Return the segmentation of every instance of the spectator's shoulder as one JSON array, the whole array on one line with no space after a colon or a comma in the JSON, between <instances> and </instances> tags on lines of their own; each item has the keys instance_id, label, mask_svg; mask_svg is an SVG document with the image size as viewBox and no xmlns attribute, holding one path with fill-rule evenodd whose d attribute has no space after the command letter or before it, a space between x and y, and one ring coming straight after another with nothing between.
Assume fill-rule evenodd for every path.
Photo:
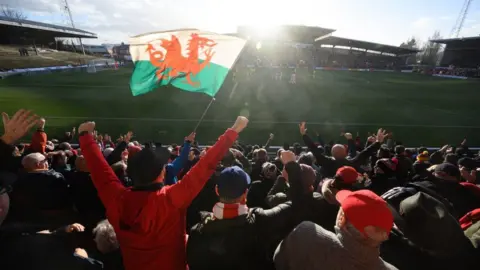
<instances>
[{"instance_id":1,"label":"spectator's shoulder","mask_svg":"<svg viewBox=\"0 0 480 270\"><path fill-rule=\"evenodd\" d=\"M294 229L290 235L290 237L300 240L302 242L306 242L303 240L311 239L315 239L315 243L324 242L338 242L336 235L332 232L325 229L321 226L314 223L310 221L303 221Z\"/></svg>"}]
</instances>

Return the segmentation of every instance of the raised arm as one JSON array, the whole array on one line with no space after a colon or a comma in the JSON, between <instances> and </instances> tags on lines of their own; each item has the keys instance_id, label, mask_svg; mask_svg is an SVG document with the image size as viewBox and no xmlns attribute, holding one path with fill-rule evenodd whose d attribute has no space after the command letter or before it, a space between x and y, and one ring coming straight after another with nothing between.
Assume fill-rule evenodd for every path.
<instances>
[{"instance_id":1,"label":"raised arm","mask_svg":"<svg viewBox=\"0 0 480 270\"><path fill-rule=\"evenodd\" d=\"M44 130L45 126L45 122L46 122L44 118L40 118L38 122L38 126L37 130L32 136L30 147L30 150L33 152L45 153L47 141L47 135Z\"/></svg>"},{"instance_id":2,"label":"raised arm","mask_svg":"<svg viewBox=\"0 0 480 270\"><path fill-rule=\"evenodd\" d=\"M87 166L91 174L92 180L98 192L98 194L108 212L108 210L116 207L117 203L116 201L126 189L117 177L103 156L93 136L93 132L95 128L95 122L87 122L82 124L81 124L78 130L80 137L80 147L85 158Z\"/></svg>"},{"instance_id":3,"label":"raised arm","mask_svg":"<svg viewBox=\"0 0 480 270\"><path fill-rule=\"evenodd\" d=\"M176 176L184 167L188 160L189 153L191 148L191 144L195 139L195 134L193 131L189 136L185 138L182 150L179 155L172 163L173 170L171 172Z\"/></svg>"},{"instance_id":4,"label":"raised arm","mask_svg":"<svg viewBox=\"0 0 480 270\"><path fill-rule=\"evenodd\" d=\"M375 142L374 142L358 154L358 155L351 159L351 161L357 165L359 165L365 163L369 157L373 155L380 147L381 145L384 141L386 135L386 131L382 129L379 129L376 136L375 137Z\"/></svg>"},{"instance_id":5,"label":"raised arm","mask_svg":"<svg viewBox=\"0 0 480 270\"><path fill-rule=\"evenodd\" d=\"M305 121L299 124L300 135L301 133L303 140L305 144L313 154L315 156L317 164L321 166L326 166L324 167L332 166L333 161L324 155L316 146L313 140L307 135L307 130Z\"/></svg>"},{"instance_id":6,"label":"raised arm","mask_svg":"<svg viewBox=\"0 0 480 270\"><path fill-rule=\"evenodd\" d=\"M301 204L302 198L305 194L301 179L301 166L296 162L296 158L294 153L290 151L283 151L281 157L285 167L283 174L288 180L291 187L290 192L290 196L293 205L297 204ZM281 204L269 210L255 209L255 213L260 213L256 217L262 229L266 230L266 235L270 231L272 227L279 226L284 226L292 218L293 210L289 205Z\"/></svg>"},{"instance_id":7,"label":"raised arm","mask_svg":"<svg viewBox=\"0 0 480 270\"><path fill-rule=\"evenodd\" d=\"M248 119L240 116L235 123L232 128L228 129L219 139L179 182L174 185L165 187L166 193L174 207L181 209L187 208L200 191L216 169L217 165L222 159L237 138L239 133L248 125Z\"/></svg>"},{"instance_id":8,"label":"raised arm","mask_svg":"<svg viewBox=\"0 0 480 270\"><path fill-rule=\"evenodd\" d=\"M355 142L351 133L345 133L344 135L347 140L348 150L348 156L352 158L354 158L356 155L356 147Z\"/></svg>"},{"instance_id":9,"label":"raised arm","mask_svg":"<svg viewBox=\"0 0 480 270\"><path fill-rule=\"evenodd\" d=\"M13 172L17 172L18 169L22 168L21 161L21 157L14 157L13 154L14 148L13 144L18 140L24 136L36 123L37 125L38 118L36 115L32 115L30 111L28 111L21 109L15 113L11 119L10 118L7 113L2 113L2 116L4 131L3 135L0 138L0 161L1 159L0 167L1 169Z\"/></svg>"}]
</instances>

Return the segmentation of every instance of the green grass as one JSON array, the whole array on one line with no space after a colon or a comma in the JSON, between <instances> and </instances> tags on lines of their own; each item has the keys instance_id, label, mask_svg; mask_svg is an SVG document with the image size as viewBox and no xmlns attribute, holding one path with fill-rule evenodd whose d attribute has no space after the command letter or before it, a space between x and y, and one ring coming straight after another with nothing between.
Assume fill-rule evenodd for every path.
<instances>
[{"instance_id":1,"label":"green grass","mask_svg":"<svg viewBox=\"0 0 480 270\"><path fill-rule=\"evenodd\" d=\"M214 141L223 130L231 125L238 114L248 115L251 121L250 126L240 139L252 143L264 143L271 131L276 134L275 144L280 145L285 141L291 142L300 141L297 123L302 120L309 122L308 127L311 132L318 131L328 140L337 140L341 129L354 133L359 132L363 137L381 127L393 132L396 138L408 146L455 144L467 136L470 145L480 145L480 110L478 101L480 97L480 83L475 81L444 79L414 74L375 72L318 71L314 80L306 70L299 71L296 85L287 84L287 77L281 82L271 80L271 74L266 70L257 72L251 80L246 80L244 74L237 75L239 82L237 87L229 77L198 130L198 138L202 144ZM47 118L47 130L51 138L86 120L96 120L98 131L116 136L133 128L139 141L153 140L165 143L178 142L193 129L210 100L206 95L187 92L167 87L139 97L132 97L129 89L130 67L116 71L106 71L93 74L74 72L25 77L13 77L0 81L0 110L11 113L20 108L28 108Z\"/></svg>"}]
</instances>

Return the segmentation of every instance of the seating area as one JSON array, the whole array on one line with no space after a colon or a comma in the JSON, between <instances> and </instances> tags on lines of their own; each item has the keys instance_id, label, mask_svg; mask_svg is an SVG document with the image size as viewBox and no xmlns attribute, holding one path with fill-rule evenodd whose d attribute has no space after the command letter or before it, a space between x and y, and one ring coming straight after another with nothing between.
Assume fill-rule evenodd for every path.
<instances>
[{"instance_id":1,"label":"seating area","mask_svg":"<svg viewBox=\"0 0 480 270\"><path fill-rule=\"evenodd\" d=\"M38 47L38 56L32 47L27 47L19 45L0 45L0 56L2 60L0 63L0 71L4 71L13 69L56 66L71 65L77 65L86 64L89 60L98 59L98 56L83 55L78 53L50 50L51 49L45 50ZM28 52L28 56L20 56L19 49L24 47Z\"/></svg>"}]
</instances>

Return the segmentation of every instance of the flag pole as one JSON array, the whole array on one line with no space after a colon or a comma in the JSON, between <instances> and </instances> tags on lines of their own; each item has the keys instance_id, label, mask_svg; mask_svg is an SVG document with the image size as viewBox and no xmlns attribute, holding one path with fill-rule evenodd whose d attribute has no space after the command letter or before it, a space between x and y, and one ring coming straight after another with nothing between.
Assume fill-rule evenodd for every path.
<instances>
[{"instance_id":1,"label":"flag pole","mask_svg":"<svg viewBox=\"0 0 480 270\"><path fill-rule=\"evenodd\" d=\"M207 106L198 122L196 126L195 127L193 132L196 132L198 128L202 122L204 118L206 115L206 114L211 106L215 100L215 99L213 96L210 102Z\"/></svg>"},{"instance_id":2,"label":"flag pole","mask_svg":"<svg viewBox=\"0 0 480 270\"><path fill-rule=\"evenodd\" d=\"M198 128L204 119L209 109L215 100L215 97L213 96L211 101L210 102L207 106L197 124L195 127L193 132L196 132ZM234 62L231 67L233 68L236 64L240 56L244 50L247 44L245 43L241 51L240 52L237 56ZM217 75L215 75L214 80L215 87L217 84ZM227 72L230 72L231 68L230 70ZM220 88L222 86L221 84Z\"/></svg>"}]
</instances>

